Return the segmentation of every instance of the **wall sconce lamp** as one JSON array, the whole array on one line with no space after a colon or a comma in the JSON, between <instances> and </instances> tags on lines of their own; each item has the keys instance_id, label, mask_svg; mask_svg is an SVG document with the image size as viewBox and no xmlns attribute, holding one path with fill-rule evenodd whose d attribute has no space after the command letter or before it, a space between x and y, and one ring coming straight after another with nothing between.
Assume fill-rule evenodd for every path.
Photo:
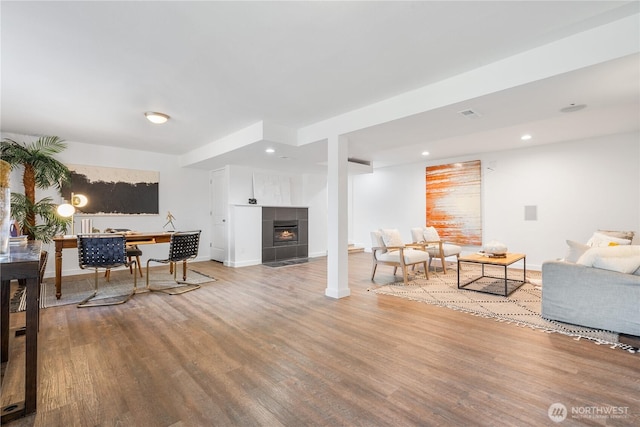
<instances>
[{"instance_id":1,"label":"wall sconce lamp","mask_svg":"<svg viewBox=\"0 0 640 427\"><path fill-rule=\"evenodd\" d=\"M66 218L71 217L71 235L75 235L74 228L74 215L76 211L76 208L78 208L86 206L88 202L88 198L81 194L75 194L72 192L71 194L70 203L64 203L58 206L57 211L59 215Z\"/></svg>"}]
</instances>

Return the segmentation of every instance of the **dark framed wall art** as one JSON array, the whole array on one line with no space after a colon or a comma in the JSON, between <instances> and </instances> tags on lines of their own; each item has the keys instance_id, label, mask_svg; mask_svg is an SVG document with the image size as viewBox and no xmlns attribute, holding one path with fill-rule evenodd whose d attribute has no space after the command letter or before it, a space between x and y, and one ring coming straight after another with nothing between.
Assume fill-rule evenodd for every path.
<instances>
[{"instance_id":1,"label":"dark framed wall art","mask_svg":"<svg viewBox=\"0 0 640 427\"><path fill-rule=\"evenodd\" d=\"M78 210L85 214L115 214L154 215L159 214L159 172L105 167L78 165L67 165L71 172L71 178L70 183L64 185L61 192L64 199L69 200L72 193L85 195L88 199L88 204Z\"/></svg>"}]
</instances>

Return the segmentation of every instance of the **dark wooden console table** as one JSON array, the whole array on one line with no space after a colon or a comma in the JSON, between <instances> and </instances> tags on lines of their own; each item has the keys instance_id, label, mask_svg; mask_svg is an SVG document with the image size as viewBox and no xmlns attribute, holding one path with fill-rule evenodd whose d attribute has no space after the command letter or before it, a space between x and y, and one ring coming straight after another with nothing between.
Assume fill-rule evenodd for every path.
<instances>
[{"instance_id":1,"label":"dark wooden console table","mask_svg":"<svg viewBox=\"0 0 640 427\"><path fill-rule=\"evenodd\" d=\"M41 246L39 241L10 246L10 255L5 259L0 259L1 298L1 341L0 358L3 363L9 360L9 320L10 286L11 280L24 280L26 284L26 334L25 367L25 400L2 407L0 425L35 412L37 403L37 375L38 365L37 358L38 346L37 342L39 315L39 269Z\"/></svg>"}]
</instances>

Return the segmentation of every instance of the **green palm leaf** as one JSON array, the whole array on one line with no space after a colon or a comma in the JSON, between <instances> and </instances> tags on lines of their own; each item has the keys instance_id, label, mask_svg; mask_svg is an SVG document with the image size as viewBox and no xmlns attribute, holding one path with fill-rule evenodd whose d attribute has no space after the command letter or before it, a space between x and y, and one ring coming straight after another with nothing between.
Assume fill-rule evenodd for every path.
<instances>
[{"instance_id":1,"label":"green palm leaf","mask_svg":"<svg viewBox=\"0 0 640 427\"><path fill-rule=\"evenodd\" d=\"M20 166L24 167L23 178L23 184L25 188L25 194L12 193L12 217L17 220L24 232L32 240L41 240L47 242L56 234L66 230L70 220L59 217L56 212L56 205L48 198L35 202L35 188L45 189L53 186L59 189L70 179L70 172L67 167L52 156L64 150L67 146L62 139L56 136L44 136L31 143L20 143L11 139L4 139L0 144L1 158L10 164L12 170Z\"/></svg>"}]
</instances>

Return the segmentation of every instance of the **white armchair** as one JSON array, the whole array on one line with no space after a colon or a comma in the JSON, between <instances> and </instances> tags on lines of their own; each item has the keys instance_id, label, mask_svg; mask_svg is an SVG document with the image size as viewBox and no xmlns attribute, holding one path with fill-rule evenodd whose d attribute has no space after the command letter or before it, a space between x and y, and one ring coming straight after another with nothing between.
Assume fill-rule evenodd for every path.
<instances>
[{"instance_id":1,"label":"white armchair","mask_svg":"<svg viewBox=\"0 0 640 427\"><path fill-rule=\"evenodd\" d=\"M402 268L404 284L407 285L408 279L408 267L423 264L425 275L428 280L428 270L429 254L425 251L405 246L401 238L399 231L394 229L385 229L371 232L372 244L372 252L373 260L371 280L373 280L375 275L376 269L379 264L394 266L394 276L398 268Z\"/></svg>"},{"instance_id":2,"label":"white armchair","mask_svg":"<svg viewBox=\"0 0 640 427\"><path fill-rule=\"evenodd\" d=\"M434 227L419 227L417 228L412 228L411 233L413 241L413 244L422 245L431 257L429 261L429 268L431 265L431 259L435 258L439 258L441 262L444 274L446 274L446 265L445 258L455 255L458 259L462 249L460 246L448 243L444 243L441 239L437 231Z\"/></svg>"}]
</instances>

